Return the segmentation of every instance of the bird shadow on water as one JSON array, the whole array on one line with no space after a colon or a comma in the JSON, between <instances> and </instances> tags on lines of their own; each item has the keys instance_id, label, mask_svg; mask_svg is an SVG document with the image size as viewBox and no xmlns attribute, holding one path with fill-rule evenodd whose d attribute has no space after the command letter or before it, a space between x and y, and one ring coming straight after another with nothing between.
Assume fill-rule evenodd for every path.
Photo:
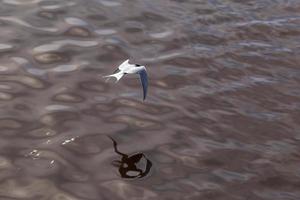
<instances>
[{"instance_id":1,"label":"bird shadow on water","mask_svg":"<svg viewBox=\"0 0 300 200\"><path fill-rule=\"evenodd\" d=\"M144 177L149 174L150 170L152 166L152 162L142 153L137 153L130 155L128 155L119 151L117 147L117 143L112 137L108 136L112 141L114 147L114 151L121 156L121 159L112 161L112 165L116 167L118 167L119 172L122 178L126 178L131 179L140 178Z\"/></svg>"}]
</instances>

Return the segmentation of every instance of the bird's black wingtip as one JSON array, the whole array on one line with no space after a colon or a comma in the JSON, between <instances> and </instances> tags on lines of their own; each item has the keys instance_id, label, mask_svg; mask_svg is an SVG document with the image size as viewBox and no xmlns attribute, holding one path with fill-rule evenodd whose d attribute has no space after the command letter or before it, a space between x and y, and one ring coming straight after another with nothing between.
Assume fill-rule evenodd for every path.
<instances>
[{"instance_id":1,"label":"bird's black wingtip","mask_svg":"<svg viewBox=\"0 0 300 200\"><path fill-rule=\"evenodd\" d=\"M143 92L143 101L145 101L147 94L148 83L147 74L145 70L141 70L143 71L138 72L140 76L141 84L142 82Z\"/></svg>"},{"instance_id":2,"label":"bird's black wingtip","mask_svg":"<svg viewBox=\"0 0 300 200\"><path fill-rule=\"evenodd\" d=\"M143 101L145 101L146 97L146 95L143 96Z\"/></svg>"}]
</instances>

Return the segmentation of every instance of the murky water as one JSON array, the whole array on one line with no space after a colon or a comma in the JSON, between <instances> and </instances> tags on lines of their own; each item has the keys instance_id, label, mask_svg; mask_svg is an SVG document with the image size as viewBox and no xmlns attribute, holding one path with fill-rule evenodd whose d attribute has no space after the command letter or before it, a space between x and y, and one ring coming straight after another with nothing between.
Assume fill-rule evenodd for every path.
<instances>
[{"instance_id":1,"label":"murky water","mask_svg":"<svg viewBox=\"0 0 300 200\"><path fill-rule=\"evenodd\" d=\"M159 199L262 200L300 200L300 195L300 30L300 0L163 0L114 0L0 0L0 176L0 200L44 200ZM146 101L142 102L142 92L138 76L128 76L116 84L104 80L102 76L112 73L118 65L129 57L132 62L146 65L149 73L149 92ZM134 170L126 178L121 174L127 166ZM117 142L117 147L108 136Z\"/></svg>"}]
</instances>

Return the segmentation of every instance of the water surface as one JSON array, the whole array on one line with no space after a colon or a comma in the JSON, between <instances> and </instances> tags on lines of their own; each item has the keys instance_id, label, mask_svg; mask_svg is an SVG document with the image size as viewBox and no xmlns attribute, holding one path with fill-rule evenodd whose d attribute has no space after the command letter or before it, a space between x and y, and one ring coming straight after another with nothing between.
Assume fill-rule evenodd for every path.
<instances>
[{"instance_id":1,"label":"water surface","mask_svg":"<svg viewBox=\"0 0 300 200\"><path fill-rule=\"evenodd\" d=\"M299 152L300 128L300 0L189 0L185 1L175 0L155 1L141 0L59 0L1 0L0 8L0 200L45 200L156 199L165 200L169 199L250 200L300 200L300 156ZM142 102L142 91L138 77L132 76L122 79L118 84L108 83L101 77L113 72L117 66L128 58L133 62L146 65L149 75L149 92L146 101ZM114 150L113 144L107 135L117 141L119 151L127 155L144 155L152 164L151 171L141 178L123 178L114 162L121 158Z\"/></svg>"}]
</instances>

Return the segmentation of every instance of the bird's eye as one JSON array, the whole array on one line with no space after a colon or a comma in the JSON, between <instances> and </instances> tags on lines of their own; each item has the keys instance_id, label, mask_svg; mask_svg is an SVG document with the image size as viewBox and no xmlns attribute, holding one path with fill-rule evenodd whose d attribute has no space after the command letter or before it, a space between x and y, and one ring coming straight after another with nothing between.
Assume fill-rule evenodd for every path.
<instances>
[{"instance_id":1,"label":"bird's eye","mask_svg":"<svg viewBox=\"0 0 300 200\"><path fill-rule=\"evenodd\" d=\"M142 65L136 64L134 65L138 66L140 66Z\"/></svg>"}]
</instances>

